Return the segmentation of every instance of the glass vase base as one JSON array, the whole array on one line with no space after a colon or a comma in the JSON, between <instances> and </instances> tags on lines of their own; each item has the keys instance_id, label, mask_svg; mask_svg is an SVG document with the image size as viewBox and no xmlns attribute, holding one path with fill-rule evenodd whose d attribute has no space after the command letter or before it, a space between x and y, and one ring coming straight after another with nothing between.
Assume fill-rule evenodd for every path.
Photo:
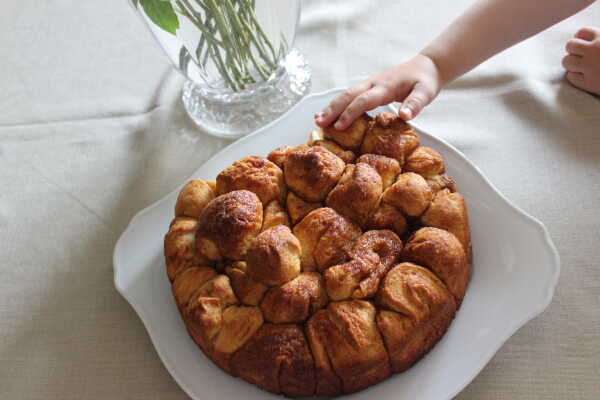
<instances>
[{"instance_id":1,"label":"glass vase base","mask_svg":"<svg viewBox=\"0 0 600 400\"><path fill-rule=\"evenodd\" d=\"M301 53L294 48L283 61L283 75L267 89L263 91L258 91L244 98L229 102L203 95L202 90L192 80L187 80L183 87L182 100L188 115L202 130L211 135L233 139L241 137L254 131L266 125L286 112L310 91L311 75L310 67Z\"/></svg>"}]
</instances>

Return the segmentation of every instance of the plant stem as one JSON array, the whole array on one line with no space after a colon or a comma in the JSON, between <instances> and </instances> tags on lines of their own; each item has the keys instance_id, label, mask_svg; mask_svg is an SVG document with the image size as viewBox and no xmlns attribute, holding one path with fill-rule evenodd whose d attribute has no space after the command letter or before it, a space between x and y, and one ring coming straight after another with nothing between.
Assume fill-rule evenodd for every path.
<instances>
[{"instance_id":1,"label":"plant stem","mask_svg":"<svg viewBox=\"0 0 600 400\"><path fill-rule=\"evenodd\" d=\"M260 24L256 12L256 0L191 0L197 5L197 9L187 0L174 0L178 7L177 12L189 20L202 33L195 51L198 66L204 69L209 59L213 61L214 65L225 82L233 91L244 90L247 84L256 82L252 69L262 80L267 80L276 69L280 59L284 56L287 45L284 36L277 52Z\"/></svg>"}]
</instances>

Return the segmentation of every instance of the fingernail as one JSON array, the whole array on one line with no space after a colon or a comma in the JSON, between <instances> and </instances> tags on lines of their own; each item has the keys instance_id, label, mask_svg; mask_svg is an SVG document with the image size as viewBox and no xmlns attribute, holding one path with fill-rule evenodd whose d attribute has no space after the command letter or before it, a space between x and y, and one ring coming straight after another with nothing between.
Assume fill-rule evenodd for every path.
<instances>
[{"instance_id":1,"label":"fingernail","mask_svg":"<svg viewBox=\"0 0 600 400\"><path fill-rule=\"evenodd\" d=\"M343 126L341 121L337 121L334 125L334 128L340 130L338 129L342 129L342 125Z\"/></svg>"},{"instance_id":2,"label":"fingernail","mask_svg":"<svg viewBox=\"0 0 600 400\"><path fill-rule=\"evenodd\" d=\"M314 118L317 120L319 120L323 119L324 115L324 113L323 112L319 112L314 115Z\"/></svg>"},{"instance_id":3,"label":"fingernail","mask_svg":"<svg viewBox=\"0 0 600 400\"><path fill-rule=\"evenodd\" d=\"M413 117L412 110L410 108L406 107L402 107L400 111L402 113L406 116L407 119L411 119Z\"/></svg>"}]
</instances>

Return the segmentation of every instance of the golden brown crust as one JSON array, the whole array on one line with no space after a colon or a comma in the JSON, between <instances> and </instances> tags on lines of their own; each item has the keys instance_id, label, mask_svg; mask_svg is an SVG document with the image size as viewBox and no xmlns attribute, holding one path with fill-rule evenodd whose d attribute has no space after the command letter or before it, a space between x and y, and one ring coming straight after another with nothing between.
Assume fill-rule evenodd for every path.
<instances>
[{"instance_id":1,"label":"golden brown crust","mask_svg":"<svg viewBox=\"0 0 600 400\"><path fill-rule=\"evenodd\" d=\"M337 156L341 159L346 163L352 163L356 158L356 154L349 150L344 149L336 143L330 140L317 140L311 143L312 146L321 146L325 148Z\"/></svg>"},{"instance_id":2,"label":"golden brown crust","mask_svg":"<svg viewBox=\"0 0 600 400\"><path fill-rule=\"evenodd\" d=\"M336 376L340 378L342 383L342 391L347 394L356 392L374 384L388 377L390 373L389 359L380 334L375 322L376 309L371 303L360 300L347 301L330 303L327 309L327 318L320 321L324 325L320 330L323 336L321 345L325 348L330 362Z\"/></svg>"},{"instance_id":3,"label":"golden brown crust","mask_svg":"<svg viewBox=\"0 0 600 400\"><path fill-rule=\"evenodd\" d=\"M412 263L404 262L391 269L385 277L377 294L377 304L386 309L400 313L419 323L428 319L431 315L436 313L436 309L447 302L455 303L454 299L442 281L431 271Z\"/></svg>"},{"instance_id":4,"label":"golden brown crust","mask_svg":"<svg viewBox=\"0 0 600 400\"><path fill-rule=\"evenodd\" d=\"M247 272L250 277L256 281L269 286L280 285L293 279L300 274L301 267L301 249L299 240L295 237L287 226L279 225L267 230L258 235L254 243L248 251L246 259L247 261Z\"/></svg>"},{"instance_id":5,"label":"golden brown crust","mask_svg":"<svg viewBox=\"0 0 600 400\"><path fill-rule=\"evenodd\" d=\"M391 205L402 211L406 216L416 217L421 215L428 207L433 197L433 193L424 178L417 174L410 172L399 175L395 183L384 192L383 197L383 202Z\"/></svg>"},{"instance_id":6,"label":"golden brown crust","mask_svg":"<svg viewBox=\"0 0 600 400\"><path fill-rule=\"evenodd\" d=\"M222 311L221 300L217 298L205 297L199 297L191 300L187 307L180 310L187 328L194 341L198 344L205 354L209 355L212 351L213 340L220 330L222 321Z\"/></svg>"},{"instance_id":7,"label":"golden brown crust","mask_svg":"<svg viewBox=\"0 0 600 400\"><path fill-rule=\"evenodd\" d=\"M348 253L352 246L354 241L361 233L360 227L330 208L320 208L311 212L299 223L295 226L293 231L295 236L299 239L302 250L302 270L306 272L318 270L322 270L330 266L345 261L348 257Z\"/></svg>"},{"instance_id":8,"label":"golden brown crust","mask_svg":"<svg viewBox=\"0 0 600 400\"><path fill-rule=\"evenodd\" d=\"M418 325L410 318L396 312L383 310L378 311L377 320L377 324L384 338L389 354L391 364L394 373L398 373L403 372L412 366L431 350L436 343L441 339L447 330L453 319L455 314L455 309L451 302L447 302L429 319L422 324Z\"/></svg>"},{"instance_id":9,"label":"golden brown crust","mask_svg":"<svg viewBox=\"0 0 600 400\"><path fill-rule=\"evenodd\" d=\"M364 137L371 123L372 119L369 115L364 114L357 119L345 130L338 130L330 126L323 129L324 138L333 140L335 142L345 149L356 151L360 148Z\"/></svg>"},{"instance_id":10,"label":"golden brown crust","mask_svg":"<svg viewBox=\"0 0 600 400\"><path fill-rule=\"evenodd\" d=\"M187 305L182 305L180 308L186 326L192 337L205 353L209 356L212 354L214 342L222 327L223 318L222 314L224 309L230 306L237 304L237 300L229 283L228 277L221 275L218 275L208 280L197 289L191 296Z\"/></svg>"},{"instance_id":11,"label":"golden brown crust","mask_svg":"<svg viewBox=\"0 0 600 400\"><path fill-rule=\"evenodd\" d=\"M448 231L455 235L462 245L470 262L471 250L470 231L466 206L463 196L459 193L452 193L449 189L444 189L437 193L432 202L429 208L421 218L424 225L443 229Z\"/></svg>"},{"instance_id":12,"label":"golden brown crust","mask_svg":"<svg viewBox=\"0 0 600 400\"><path fill-rule=\"evenodd\" d=\"M287 213L281 204L278 200L273 200L264 208L263 217L263 224L261 230L264 231L272 227L279 225L291 226L290 219Z\"/></svg>"},{"instance_id":13,"label":"golden brown crust","mask_svg":"<svg viewBox=\"0 0 600 400\"><path fill-rule=\"evenodd\" d=\"M444 230L436 228L427 227L417 230L409 240L404 249L403 254L404 259L429 268L442 280L449 290L455 297L458 303L462 301L469 279L469 268L466 256L462 246L455 236Z\"/></svg>"},{"instance_id":14,"label":"golden brown crust","mask_svg":"<svg viewBox=\"0 0 600 400\"><path fill-rule=\"evenodd\" d=\"M408 223L406 219L402 213L394 207L388 204L381 202L377 210L372 214L366 228L373 229L388 229L393 231L400 236L401 236L407 231Z\"/></svg>"},{"instance_id":15,"label":"golden brown crust","mask_svg":"<svg viewBox=\"0 0 600 400\"><path fill-rule=\"evenodd\" d=\"M199 289L209 280L215 277L216 273L212 267L191 267L179 274L173 282L172 289L176 302L177 306L181 309L187 305L192 295Z\"/></svg>"},{"instance_id":16,"label":"golden brown crust","mask_svg":"<svg viewBox=\"0 0 600 400\"><path fill-rule=\"evenodd\" d=\"M231 372L231 368L229 364L231 356L248 341L263 324L263 317L259 307L234 306L230 306L223 311L222 315L221 328L214 340L214 344L212 358L217 364L227 372Z\"/></svg>"},{"instance_id":17,"label":"golden brown crust","mask_svg":"<svg viewBox=\"0 0 600 400\"><path fill-rule=\"evenodd\" d=\"M188 268L195 266L208 265L208 260L196 251L195 235L198 227L198 222L195 218L185 217L177 217L171 222L169 230L164 239L164 250L167 273L170 280L173 281L177 275Z\"/></svg>"},{"instance_id":18,"label":"golden brown crust","mask_svg":"<svg viewBox=\"0 0 600 400\"><path fill-rule=\"evenodd\" d=\"M235 260L242 259L260 231L262 226L263 214L262 205L258 197L252 192L245 190L237 190L217 197L206 206L199 218L199 226L196 238L197 249L210 260L219 260L225 257Z\"/></svg>"},{"instance_id":19,"label":"golden brown crust","mask_svg":"<svg viewBox=\"0 0 600 400\"><path fill-rule=\"evenodd\" d=\"M402 168L403 167L406 157L419 146L419 140L417 135L411 127L405 122L395 115L390 113L381 113L376 116L374 122L366 133L361 149L361 154L378 154L393 158L397 160Z\"/></svg>"},{"instance_id":20,"label":"golden brown crust","mask_svg":"<svg viewBox=\"0 0 600 400\"><path fill-rule=\"evenodd\" d=\"M315 393L315 372L313 359L302 329L296 325L267 324L263 325L245 345L238 351L234 355L231 362L233 372L244 379L268 391L292 397L309 396Z\"/></svg>"},{"instance_id":21,"label":"golden brown crust","mask_svg":"<svg viewBox=\"0 0 600 400\"><path fill-rule=\"evenodd\" d=\"M217 194L220 195L237 190L247 190L256 194L259 198L264 206L265 206L275 199L281 202L285 201L286 193L286 187L284 182L282 170L274 163L262 157L250 156L237 161L225 169L217 176L216 183Z\"/></svg>"},{"instance_id":22,"label":"golden brown crust","mask_svg":"<svg viewBox=\"0 0 600 400\"><path fill-rule=\"evenodd\" d=\"M327 197L327 206L336 209L339 213L348 217L363 227L368 221L370 216L377 208L380 202L382 191L382 181L380 176L374 168L367 164L361 163L347 165L345 170L340 180Z\"/></svg>"},{"instance_id":23,"label":"golden brown crust","mask_svg":"<svg viewBox=\"0 0 600 400\"><path fill-rule=\"evenodd\" d=\"M318 202L324 200L331 188L337 183L341 176L345 165L345 162L325 148L320 146L313 147L306 145L301 145L289 152L284 162L284 175L287 186L299 196L310 202Z\"/></svg>"},{"instance_id":24,"label":"golden brown crust","mask_svg":"<svg viewBox=\"0 0 600 400\"><path fill-rule=\"evenodd\" d=\"M377 171L381 177L384 190L394 183L401 170L400 165L397 160L382 155L370 154L363 154L357 159L356 163L364 163L369 165Z\"/></svg>"},{"instance_id":25,"label":"golden brown crust","mask_svg":"<svg viewBox=\"0 0 600 400\"><path fill-rule=\"evenodd\" d=\"M194 292L190 299L190 303L196 299L205 297L206 298L216 298L220 300L221 304L221 309L231 305L237 304L237 299L230 284L229 278L225 275L219 274L207 281Z\"/></svg>"},{"instance_id":26,"label":"golden brown crust","mask_svg":"<svg viewBox=\"0 0 600 400\"><path fill-rule=\"evenodd\" d=\"M183 187L178 196L175 207L175 216L185 216L197 218L206 206L215 196L213 189L204 181L200 179L192 179Z\"/></svg>"},{"instance_id":27,"label":"golden brown crust","mask_svg":"<svg viewBox=\"0 0 600 400\"><path fill-rule=\"evenodd\" d=\"M231 286L236 296L242 304L255 306L259 304L268 289L267 286L252 279L246 272L246 262L236 262L225 268L225 272L230 279Z\"/></svg>"},{"instance_id":28,"label":"golden brown crust","mask_svg":"<svg viewBox=\"0 0 600 400\"><path fill-rule=\"evenodd\" d=\"M286 204L288 211L292 224L296 224L309 213L315 209L323 207L322 203L318 202L308 202L302 199L292 192L289 192L287 198Z\"/></svg>"},{"instance_id":29,"label":"golden brown crust","mask_svg":"<svg viewBox=\"0 0 600 400\"><path fill-rule=\"evenodd\" d=\"M364 233L356 242L351 252L351 256L355 259L363 259L380 263L388 267L396 263L400 256L403 245L399 237L393 232L389 230L373 230Z\"/></svg>"},{"instance_id":30,"label":"golden brown crust","mask_svg":"<svg viewBox=\"0 0 600 400\"><path fill-rule=\"evenodd\" d=\"M402 263L390 270L384 280L378 293L377 301L380 306L390 311L380 310L377 315L377 324L383 335L390 357L394 372L402 372L411 366L433 347L446 331L456 312L456 303L454 298L439 279L429 270L410 263Z\"/></svg>"},{"instance_id":31,"label":"golden brown crust","mask_svg":"<svg viewBox=\"0 0 600 400\"><path fill-rule=\"evenodd\" d=\"M468 221L464 200L445 173L443 158L433 149L422 146L412 128L393 114L382 113L373 120L365 115L344 132L329 128L313 131L308 145L282 147L270 153L268 159L246 156L221 172L215 182L192 180L181 190L176 207L176 215L165 237L165 262L173 294L188 332L207 357L229 374L236 375L264 389L289 396L331 396L356 392L387 378L391 372L403 372L425 355L446 332L463 298L469 280L470 244Z\"/></svg>"},{"instance_id":32,"label":"golden brown crust","mask_svg":"<svg viewBox=\"0 0 600 400\"><path fill-rule=\"evenodd\" d=\"M324 287L322 278L320 274L315 272L307 272L301 274L294 279L281 286L275 287L269 290L260 306L266 320L275 323L299 323L304 321L313 313L327 304L328 299Z\"/></svg>"},{"instance_id":33,"label":"golden brown crust","mask_svg":"<svg viewBox=\"0 0 600 400\"><path fill-rule=\"evenodd\" d=\"M455 183L454 180L445 174L440 175L436 175L428 178L426 180L431 189L434 194L444 189L448 189L451 193L456 191Z\"/></svg>"},{"instance_id":34,"label":"golden brown crust","mask_svg":"<svg viewBox=\"0 0 600 400\"><path fill-rule=\"evenodd\" d=\"M295 148L294 146L283 146L277 148L269 153L267 159L275 164L280 168L283 169L284 164L286 157L287 159L287 154Z\"/></svg>"},{"instance_id":35,"label":"golden brown crust","mask_svg":"<svg viewBox=\"0 0 600 400\"><path fill-rule=\"evenodd\" d=\"M374 296L381 280L392 265L398 261L402 250L402 243L396 234L388 230L370 231L362 235L356 242L350 254L352 260L343 264L333 266L325 270L323 274L328 295L333 300L337 301L351 298L360 299L370 298Z\"/></svg>"},{"instance_id":36,"label":"golden brown crust","mask_svg":"<svg viewBox=\"0 0 600 400\"><path fill-rule=\"evenodd\" d=\"M328 310L322 309L313 314L306 324L306 335L310 345L315 365L316 385L315 395L320 396L336 396L340 394L342 389L341 379L336 374L332 366L327 349L329 345L328 340L328 332L330 324Z\"/></svg>"},{"instance_id":37,"label":"golden brown crust","mask_svg":"<svg viewBox=\"0 0 600 400\"><path fill-rule=\"evenodd\" d=\"M429 147L424 146L420 146L407 157L404 167L404 172L414 172L426 178L430 178L437 175L443 174L445 171L444 161L441 155L435 150Z\"/></svg>"}]
</instances>

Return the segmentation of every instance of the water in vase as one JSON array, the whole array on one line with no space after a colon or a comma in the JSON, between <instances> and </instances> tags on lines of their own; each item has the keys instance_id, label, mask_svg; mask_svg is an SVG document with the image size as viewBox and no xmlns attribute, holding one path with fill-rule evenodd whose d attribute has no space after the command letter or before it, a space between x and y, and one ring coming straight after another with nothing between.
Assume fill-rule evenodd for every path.
<instances>
[{"instance_id":1,"label":"water in vase","mask_svg":"<svg viewBox=\"0 0 600 400\"><path fill-rule=\"evenodd\" d=\"M204 95L217 99L232 100L254 95L256 90L268 88L264 81L276 80L282 73L281 62L288 54L293 42L299 15L298 2L294 1L268 0L169 0L172 24L165 29L152 21L154 9L146 7L138 7L148 21L148 25L174 65L184 74L197 85Z\"/></svg>"}]
</instances>

